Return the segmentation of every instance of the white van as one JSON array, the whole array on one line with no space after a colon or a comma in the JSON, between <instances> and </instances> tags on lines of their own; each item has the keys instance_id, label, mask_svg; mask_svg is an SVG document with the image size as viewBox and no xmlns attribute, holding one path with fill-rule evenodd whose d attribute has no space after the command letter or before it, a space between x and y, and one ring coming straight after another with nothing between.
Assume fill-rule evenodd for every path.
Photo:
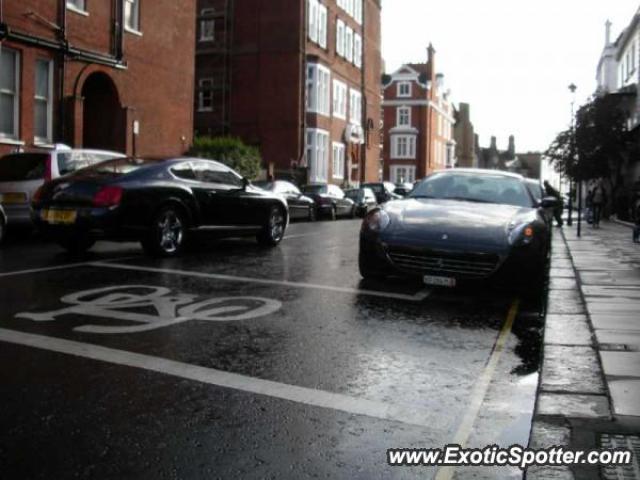
<instances>
[{"instance_id":1,"label":"white van","mask_svg":"<svg viewBox=\"0 0 640 480\"><path fill-rule=\"evenodd\" d=\"M27 225L31 224L30 211L30 205L31 197L44 182L69 174L79 169L113 158L120 158L126 156L120 153L101 150L79 149L73 149L65 145L57 144L54 149L41 152L29 152L8 154L0 158L0 194L6 217L6 225Z\"/></svg>"}]
</instances>

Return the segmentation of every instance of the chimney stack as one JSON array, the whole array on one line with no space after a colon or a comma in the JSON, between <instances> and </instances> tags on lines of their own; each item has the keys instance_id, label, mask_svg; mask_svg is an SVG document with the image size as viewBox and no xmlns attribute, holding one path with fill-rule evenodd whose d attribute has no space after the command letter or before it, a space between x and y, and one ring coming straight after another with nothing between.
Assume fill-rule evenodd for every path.
<instances>
[{"instance_id":1,"label":"chimney stack","mask_svg":"<svg viewBox=\"0 0 640 480\"><path fill-rule=\"evenodd\" d=\"M608 19L605 23L605 47L606 47L610 46L611 42L611 30L612 22Z\"/></svg>"},{"instance_id":2,"label":"chimney stack","mask_svg":"<svg viewBox=\"0 0 640 480\"><path fill-rule=\"evenodd\" d=\"M497 150L497 140L495 136L491 136L491 140L490 149L493 150Z\"/></svg>"},{"instance_id":3,"label":"chimney stack","mask_svg":"<svg viewBox=\"0 0 640 480\"><path fill-rule=\"evenodd\" d=\"M435 74L435 54L436 52L432 44L430 43L427 50L427 60L428 80L434 85L436 75Z\"/></svg>"},{"instance_id":4,"label":"chimney stack","mask_svg":"<svg viewBox=\"0 0 640 480\"><path fill-rule=\"evenodd\" d=\"M515 137L512 135L510 135L509 138L508 152L511 158L514 158L515 156Z\"/></svg>"}]
</instances>

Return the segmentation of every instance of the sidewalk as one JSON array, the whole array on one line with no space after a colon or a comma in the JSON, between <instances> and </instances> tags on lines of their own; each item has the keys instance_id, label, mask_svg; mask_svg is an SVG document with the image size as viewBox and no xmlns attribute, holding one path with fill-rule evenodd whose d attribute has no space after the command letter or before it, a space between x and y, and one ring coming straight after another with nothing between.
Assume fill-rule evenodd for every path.
<instances>
[{"instance_id":1,"label":"sidewalk","mask_svg":"<svg viewBox=\"0 0 640 480\"><path fill-rule=\"evenodd\" d=\"M573 448L607 448L624 447L635 449L635 465L628 467L538 467L529 469L526 479L640 479L640 322L640 245L632 243L632 230L627 226L612 222L603 222L599 230L583 222L581 239L577 237L575 221L573 226L554 230L542 367L530 442L530 446L537 448L568 444Z\"/></svg>"}]
</instances>

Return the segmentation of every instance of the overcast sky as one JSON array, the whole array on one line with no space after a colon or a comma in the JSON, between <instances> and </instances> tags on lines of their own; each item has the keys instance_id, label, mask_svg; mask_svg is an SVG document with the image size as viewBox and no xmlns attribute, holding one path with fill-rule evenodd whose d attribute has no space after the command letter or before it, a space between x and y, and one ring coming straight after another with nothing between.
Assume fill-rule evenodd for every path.
<instances>
[{"instance_id":1,"label":"overcast sky","mask_svg":"<svg viewBox=\"0 0 640 480\"><path fill-rule=\"evenodd\" d=\"M594 92L596 67L604 45L605 31L604 24L608 17L613 23L611 36L614 40L627 25L640 4L637 0L451 0L441 1L419 0L382 0L382 47L387 72L391 73L405 62L426 62L426 47L431 41L436 49L436 70L445 74L445 81L455 103L470 102L472 119L482 147L489 145L491 135L498 137L498 147L506 149L508 137L512 133L516 138L516 147L519 152L545 150L557 132L569 126L571 96L567 87L573 82L577 85L576 104L581 104Z\"/></svg>"}]
</instances>

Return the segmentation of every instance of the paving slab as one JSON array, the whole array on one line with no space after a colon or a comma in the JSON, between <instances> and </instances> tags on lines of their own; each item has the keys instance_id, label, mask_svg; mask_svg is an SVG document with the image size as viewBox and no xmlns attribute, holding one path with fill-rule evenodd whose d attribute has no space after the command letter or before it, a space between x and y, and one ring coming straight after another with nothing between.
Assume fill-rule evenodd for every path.
<instances>
[{"instance_id":1,"label":"paving slab","mask_svg":"<svg viewBox=\"0 0 640 480\"><path fill-rule=\"evenodd\" d=\"M573 278L575 277L575 273L573 269L574 268L557 268L551 267L549 272L549 276L553 278Z\"/></svg>"},{"instance_id":2,"label":"paving slab","mask_svg":"<svg viewBox=\"0 0 640 480\"><path fill-rule=\"evenodd\" d=\"M540 415L561 416L571 418L579 418L602 419L609 418L611 414L607 397L603 395L593 395L571 394L543 392L539 395L537 413Z\"/></svg>"},{"instance_id":3,"label":"paving slab","mask_svg":"<svg viewBox=\"0 0 640 480\"><path fill-rule=\"evenodd\" d=\"M614 352L602 351L601 354L603 369L606 376L617 376L636 377L640 379L640 352Z\"/></svg>"},{"instance_id":4,"label":"paving slab","mask_svg":"<svg viewBox=\"0 0 640 480\"><path fill-rule=\"evenodd\" d=\"M544 343L554 345L575 345L590 346L592 343L592 335L588 323L587 315L572 315L550 314L546 316L545 326Z\"/></svg>"},{"instance_id":5,"label":"paving slab","mask_svg":"<svg viewBox=\"0 0 640 480\"><path fill-rule=\"evenodd\" d=\"M637 332L620 330L598 329L594 331L596 339L602 350L610 350L606 346L619 345L623 345L625 350L634 351L640 351L640 331Z\"/></svg>"},{"instance_id":6,"label":"paving slab","mask_svg":"<svg viewBox=\"0 0 640 480\"><path fill-rule=\"evenodd\" d=\"M542 373L540 381L540 388L546 392L558 392L588 394L605 394L606 390L596 352L592 347L579 346L544 345L544 360Z\"/></svg>"},{"instance_id":7,"label":"paving slab","mask_svg":"<svg viewBox=\"0 0 640 480\"><path fill-rule=\"evenodd\" d=\"M596 297L606 297L624 299L640 299L640 289L633 286L619 286L597 285L583 285L582 290L585 298Z\"/></svg>"},{"instance_id":8,"label":"paving slab","mask_svg":"<svg viewBox=\"0 0 640 480\"><path fill-rule=\"evenodd\" d=\"M578 314L585 313L585 309L582 300L578 291L568 291L570 290L559 291L555 290L548 293L547 310L548 314Z\"/></svg>"},{"instance_id":9,"label":"paving slab","mask_svg":"<svg viewBox=\"0 0 640 480\"><path fill-rule=\"evenodd\" d=\"M586 285L618 285L635 286L640 287L640 274L635 270L620 270L618 271L610 271L606 272L598 271L579 271L579 274L581 282Z\"/></svg>"},{"instance_id":10,"label":"paving slab","mask_svg":"<svg viewBox=\"0 0 640 480\"><path fill-rule=\"evenodd\" d=\"M614 413L617 415L627 415L640 416L640 403L638 400L640 397L640 379L609 379L608 384L610 393L612 400Z\"/></svg>"},{"instance_id":11,"label":"paving slab","mask_svg":"<svg viewBox=\"0 0 640 480\"><path fill-rule=\"evenodd\" d=\"M551 278L549 282L549 291L562 290L578 290L578 284L574 278L563 278L557 277L555 278Z\"/></svg>"},{"instance_id":12,"label":"paving slab","mask_svg":"<svg viewBox=\"0 0 640 480\"><path fill-rule=\"evenodd\" d=\"M636 332L640 331L640 319L637 314L633 314L628 312L626 313L618 313L614 314L600 313L595 313L590 316L592 324L595 329L622 330Z\"/></svg>"},{"instance_id":13,"label":"paving slab","mask_svg":"<svg viewBox=\"0 0 640 480\"><path fill-rule=\"evenodd\" d=\"M587 310L592 313L626 313L624 312L635 313L640 319L640 301L636 300L620 299L616 302L615 299L598 297L591 297L586 299Z\"/></svg>"}]
</instances>

